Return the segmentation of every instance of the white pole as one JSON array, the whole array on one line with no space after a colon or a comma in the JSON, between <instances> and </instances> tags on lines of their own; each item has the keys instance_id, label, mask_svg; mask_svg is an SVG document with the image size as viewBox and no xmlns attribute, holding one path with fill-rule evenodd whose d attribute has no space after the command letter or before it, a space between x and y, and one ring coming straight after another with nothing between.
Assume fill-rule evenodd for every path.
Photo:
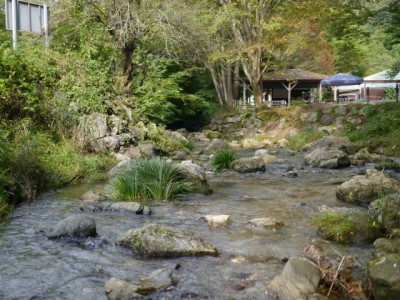
<instances>
[{"instance_id":1,"label":"white pole","mask_svg":"<svg viewBox=\"0 0 400 300\"><path fill-rule=\"evenodd\" d=\"M321 83L318 87L319 93L319 103L323 102L322 101L322 86Z\"/></svg>"},{"instance_id":2,"label":"white pole","mask_svg":"<svg viewBox=\"0 0 400 300\"><path fill-rule=\"evenodd\" d=\"M13 49L16 50L17 48L17 2L16 0L12 0L12 20L12 33L13 45Z\"/></svg>"},{"instance_id":3,"label":"white pole","mask_svg":"<svg viewBox=\"0 0 400 300\"><path fill-rule=\"evenodd\" d=\"M48 8L47 4L44 4L43 8L44 12L44 19L43 17L44 22L44 26L45 44L47 50L49 47L49 40L48 23Z\"/></svg>"}]
</instances>

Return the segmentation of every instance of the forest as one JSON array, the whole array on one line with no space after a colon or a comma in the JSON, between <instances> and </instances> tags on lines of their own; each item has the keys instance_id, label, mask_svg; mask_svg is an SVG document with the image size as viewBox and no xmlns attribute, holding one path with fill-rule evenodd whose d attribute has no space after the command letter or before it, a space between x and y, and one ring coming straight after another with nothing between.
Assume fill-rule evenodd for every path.
<instances>
[{"instance_id":1,"label":"forest","mask_svg":"<svg viewBox=\"0 0 400 300\"><path fill-rule=\"evenodd\" d=\"M43 34L19 33L17 51L12 48L11 32L5 29L5 3L0 3L0 216L8 213L12 205L22 201L31 201L40 191L73 183L101 179L101 173L110 159L107 155L91 153L77 142L75 131L81 116L94 113L115 113L118 100L131 109L135 122L153 122L162 128L196 130L207 124L216 112L232 109L234 101L238 99L245 83L256 99L256 106L261 103L262 88L261 79L264 72L292 66L329 75L340 71L363 77L390 68L389 76L398 74L400 67L400 2L395 0L154 0L63 0L59 1L46 1L50 8L50 47L45 46Z\"/></svg>"}]
</instances>

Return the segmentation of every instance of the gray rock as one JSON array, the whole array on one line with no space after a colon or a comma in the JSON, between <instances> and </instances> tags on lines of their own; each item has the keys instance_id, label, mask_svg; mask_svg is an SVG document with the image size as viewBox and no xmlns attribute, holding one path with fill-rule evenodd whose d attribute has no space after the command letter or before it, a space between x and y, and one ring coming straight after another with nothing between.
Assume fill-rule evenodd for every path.
<instances>
[{"instance_id":1,"label":"gray rock","mask_svg":"<svg viewBox=\"0 0 400 300\"><path fill-rule=\"evenodd\" d=\"M220 139L214 139L205 149L206 152L213 152L219 149L223 149L228 147L228 145L224 140Z\"/></svg>"},{"instance_id":2,"label":"gray rock","mask_svg":"<svg viewBox=\"0 0 400 300\"><path fill-rule=\"evenodd\" d=\"M124 151L123 154L125 156L133 160L140 159L141 157L141 152L139 147L130 147Z\"/></svg>"},{"instance_id":3,"label":"gray rock","mask_svg":"<svg viewBox=\"0 0 400 300\"><path fill-rule=\"evenodd\" d=\"M183 142L189 142L186 137L181 134L180 132L168 130L165 130L164 135L168 138Z\"/></svg>"},{"instance_id":4,"label":"gray rock","mask_svg":"<svg viewBox=\"0 0 400 300\"><path fill-rule=\"evenodd\" d=\"M64 237L92 237L97 235L96 229L96 225L94 220L85 215L73 215L64 219L57 224L52 228L47 231L47 237L50 239L54 239Z\"/></svg>"},{"instance_id":5,"label":"gray rock","mask_svg":"<svg viewBox=\"0 0 400 300\"><path fill-rule=\"evenodd\" d=\"M267 149L259 149L255 151L255 155L254 156L264 157L262 156L269 154L269 150Z\"/></svg>"},{"instance_id":6,"label":"gray rock","mask_svg":"<svg viewBox=\"0 0 400 300\"><path fill-rule=\"evenodd\" d=\"M348 154L355 154L357 150L357 147L353 144L351 143L349 139L345 137L328 136L312 142L306 145L302 148L302 151L306 151L318 149L338 149L343 151L347 153Z\"/></svg>"},{"instance_id":7,"label":"gray rock","mask_svg":"<svg viewBox=\"0 0 400 300\"><path fill-rule=\"evenodd\" d=\"M400 254L388 254L381 257L370 262L368 266L368 276L372 284L375 298L377 300L395 300L399 299L400 293Z\"/></svg>"},{"instance_id":8,"label":"gray rock","mask_svg":"<svg viewBox=\"0 0 400 300\"><path fill-rule=\"evenodd\" d=\"M365 175L358 175L343 183L337 187L336 191L336 195L339 200L350 203L355 204L368 204L375 199L381 194L389 195L399 191L400 187L400 183L381 172L373 169L367 170Z\"/></svg>"},{"instance_id":9,"label":"gray rock","mask_svg":"<svg viewBox=\"0 0 400 300\"><path fill-rule=\"evenodd\" d=\"M241 158L234 161L233 160L232 166L233 170L243 173L246 172L250 172L261 171L265 170L265 164L263 158L256 156L248 158Z\"/></svg>"},{"instance_id":10,"label":"gray rock","mask_svg":"<svg viewBox=\"0 0 400 300\"><path fill-rule=\"evenodd\" d=\"M125 160L121 161L108 172L107 175L108 178L112 178L118 175L123 173L129 166L131 162L130 158Z\"/></svg>"},{"instance_id":11,"label":"gray rock","mask_svg":"<svg viewBox=\"0 0 400 300\"><path fill-rule=\"evenodd\" d=\"M154 271L147 276L140 279L139 284L138 292L141 294L147 295L148 294L156 291L165 290L170 287L176 284L172 276L172 271L164 268L165 269L159 269Z\"/></svg>"},{"instance_id":12,"label":"gray rock","mask_svg":"<svg viewBox=\"0 0 400 300\"><path fill-rule=\"evenodd\" d=\"M381 225L387 230L391 231L391 230L400 228L400 191L392 195L389 195L374 201L370 204L369 209L371 213L378 222Z\"/></svg>"},{"instance_id":13,"label":"gray rock","mask_svg":"<svg viewBox=\"0 0 400 300\"><path fill-rule=\"evenodd\" d=\"M271 291L278 296L282 300L302 299L307 300L309 296L317 291L318 286L321 276L319 268L306 259L304 258L293 257L287 262L281 275L274 278L270 286Z\"/></svg>"},{"instance_id":14,"label":"gray rock","mask_svg":"<svg viewBox=\"0 0 400 300\"><path fill-rule=\"evenodd\" d=\"M86 192L79 198L82 201L89 202L93 202L102 201L106 199L106 197L100 193L90 190Z\"/></svg>"},{"instance_id":15,"label":"gray rock","mask_svg":"<svg viewBox=\"0 0 400 300\"><path fill-rule=\"evenodd\" d=\"M108 135L107 116L103 114L97 113L89 115L85 115L80 118L77 130L77 138L80 144L84 147L91 151L99 152L103 150L103 144L98 145L98 140Z\"/></svg>"},{"instance_id":16,"label":"gray rock","mask_svg":"<svg viewBox=\"0 0 400 300\"><path fill-rule=\"evenodd\" d=\"M273 218L268 217L264 218L256 218L249 221L250 224L257 227L271 227L284 226L284 222L280 220Z\"/></svg>"},{"instance_id":17,"label":"gray rock","mask_svg":"<svg viewBox=\"0 0 400 300\"><path fill-rule=\"evenodd\" d=\"M323 115L320 121L322 125L326 126L332 124L334 120L334 116L326 114L327 115Z\"/></svg>"},{"instance_id":18,"label":"gray rock","mask_svg":"<svg viewBox=\"0 0 400 300\"><path fill-rule=\"evenodd\" d=\"M301 120L304 122L316 122L318 118L318 116L317 112L309 112L301 114Z\"/></svg>"},{"instance_id":19,"label":"gray rock","mask_svg":"<svg viewBox=\"0 0 400 300\"><path fill-rule=\"evenodd\" d=\"M343 105L341 105L337 107L336 112L338 114L342 116L343 116L347 115L348 111L349 111L347 106Z\"/></svg>"},{"instance_id":20,"label":"gray rock","mask_svg":"<svg viewBox=\"0 0 400 300\"><path fill-rule=\"evenodd\" d=\"M137 214L151 215L151 209L148 207L144 205L137 202L117 202L115 203L105 203L101 208L101 210L108 211L124 211L131 212Z\"/></svg>"},{"instance_id":21,"label":"gray rock","mask_svg":"<svg viewBox=\"0 0 400 300\"><path fill-rule=\"evenodd\" d=\"M121 235L116 240L116 245L127 247L139 254L146 257L157 257L161 258L170 257L193 256L211 255L215 256L219 254L216 248L191 232L174 227L168 227L152 224L151 224L141 228L129 230Z\"/></svg>"},{"instance_id":22,"label":"gray rock","mask_svg":"<svg viewBox=\"0 0 400 300\"><path fill-rule=\"evenodd\" d=\"M148 297L141 295L137 293L138 287L138 286L130 284L124 281L114 278L109 279L105 284L105 292L108 300L145 300L149 299Z\"/></svg>"},{"instance_id":23,"label":"gray rock","mask_svg":"<svg viewBox=\"0 0 400 300\"><path fill-rule=\"evenodd\" d=\"M108 119L110 126L111 131L111 135L115 136L120 134L123 130L123 129L126 125L126 122L122 120L122 119L115 115L112 115L108 117Z\"/></svg>"},{"instance_id":24,"label":"gray rock","mask_svg":"<svg viewBox=\"0 0 400 300\"><path fill-rule=\"evenodd\" d=\"M140 144L139 146L141 154L143 157L148 158L156 156L156 152L154 144L150 143L142 143L144 144Z\"/></svg>"},{"instance_id":25,"label":"gray rock","mask_svg":"<svg viewBox=\"0 0 400 300\"><path fill-rule=\"evenodd\" d=\"M193 192L197 193L201 193L206 195L212 193L212 190L208 183L206 178L206 174L203 168L196 164L192 163L191 159L186 161L182 161L178 166L181 170L188 180L194 183L194 188Z\"/></svg>"},{"instance_id":26,"label":"gray rock","mask_svg":"<svg viewBox=\"0 0 400 300\"><path fill-rule=\"evenodd\" d=\"M227 226L229 221L230 217L229 215L204 215L206 216L202 217L208 224L208 226L213 227L223 227Z\"/></svg>"},{"instance_id":27,"label":"gray rock","mask_svg":"<svg viewBox=\"0 0 400 300\"><path fill-rule=\"evenodd\" d=\"M327 149L329 150L321 149L317 149L312 152L306 155L304 160L307 165L311 165L315 167L325 168L330 169L335 169L350 166L350 161L348 155L344 152L340 150L336 149Z\"/></svg>"},{"instance_id":28,"label":"gray rock","mask_svg":"<svg viewBox=\"0 0 400 300\"><path fill-rule=\"evenodd\" d=\"M104 152L111 151L115 151L119 149L121 144L118 136L107 136L97 140L98 149L103 151Z\"/></svg>"}]
</instances>

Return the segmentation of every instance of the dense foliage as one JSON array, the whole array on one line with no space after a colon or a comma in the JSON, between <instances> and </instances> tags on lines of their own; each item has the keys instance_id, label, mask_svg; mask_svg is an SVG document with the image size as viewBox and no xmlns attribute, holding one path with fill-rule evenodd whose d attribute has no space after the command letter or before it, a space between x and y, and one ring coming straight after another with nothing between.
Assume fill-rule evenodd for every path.
<instances>
[{"instance_id":1,"label":"dense foliage","mask_svg":"<svg viewBox=\"0 0 400 300\"><path fill-rule=\"evenodd\" d=\"M116 0L66 0L62 1L47 1L51 10L51 31L50 48L45 48L42 35L18 33L18 50L12 50L11 33L5 30L4 3L0 3L0 160L0 204L25 199L30 200L41 190L89 178L104 166L104 159L97 157L82 157L73 141L78 120L85 114L96 113L114 114L126 121L126 109L132 111L131 122L153 122L165 128L186 128L192 131L207 123L218 107L234 106L234 99L239 99L244 84L261 100L260 79L264 71L291 66L296 66L326 73L341 71L363 76L392 66L393 75L397 72L400 60L399 23L399 3L394 0L369 1L365 0L300 0L268 1L264 0L218 1L202 0L138 1ZM386 118L371 107L371 121L359 135L348 133L355 140L360 140L362 133L369 138L379 134L381 138L370 142L383 147L390 147L389 139L398 140L398 132L388 133L387 128L396 126L398 119L388 108ZM179 146L165 139L156 130L148 134L159 149L167 153ZM312 137L313 132L304 132L294 144L294 149ZM116 104L119 98L125 99L124 108Z\"/></svg>"}]
</instances>

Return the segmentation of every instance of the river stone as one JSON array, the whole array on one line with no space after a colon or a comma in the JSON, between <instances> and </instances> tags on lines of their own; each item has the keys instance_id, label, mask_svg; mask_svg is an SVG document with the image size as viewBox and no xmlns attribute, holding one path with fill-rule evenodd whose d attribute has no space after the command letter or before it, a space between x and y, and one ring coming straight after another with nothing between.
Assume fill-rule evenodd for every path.
<instances>
[{"instance_id":1,"label":"river stone","mask_svg":"<svg viewBox=\"0 0 400 300\"><path fill-rule=\"evenodd\" d=\"M274 162L278 159L276 156L268 154L267 154L263 156L262 157L262 158L264 162L264 164L270 164Z\"/></svg>"},{"instance_id":2,"label":"river stone","mask_svg":"<svg viewBox=\"0 0 400 300\"><path fill-rule=\"evenodd\" d=\"M138 294L137 291L139 287L135 285L130 284L126 282L115 278L112 278L106 282L105 285L105 292L108 300L145 300L149 299L148 297Z\"/></svg>"},{"instance_id":3,"label":"river stone","mask_svg":"<svg viewBox=\"0 0 400 300\"><path fill-rule=\"evenodd\" d=\"M106 199L106 197L100 193L90 190L86 192L78 199L85 202L95 202L102 201Z\"/></svg>"},{"instance_id":4,"label":"river stone","mask_svg":"<svg viewBox=\"0 0 400 300\"><path fill-rule=\"evenodd\" d=\"M254 226L261 227L270 227L283 226L284 224L284 222L280 220L278 220L274 218L267 217L265 218L256 218L249 221L250 224Z\"/></svg>"},{"instance_id":5,"label":"river stone","mask_svg":"<svg viewBox=\"0 0 400 300\"><path fill-rule=\"evenodd\" d=\"M164 269L159 269L154 271L147 276L141 278L139 282L139 286L137 292L141 294L147 295L148 294L157 291L164 290L176 284L172 276L172 271L168 269L162 268Z\"/></svg>"},{"instance_id":6,"label":"river stone","mask_svg":"<svg viewBox=\"0 0 400 300\"><path fill-rule=\"evenodd\" d=\"M109 203L105 204L102 206L102 210L109 211L125 211L132 212L136 214L140 214L149 215L151 214L151 209L148 207L137 202L117 202L115 203Z\"/></svg>"},{"instance_id":7,"label":"river stone","mask_svg":"<svg viewBox=\"0 0 400 300\"><path fill-rule=\"evenodd\" d=\"M274 278L269 288L278 296L280 300L285 300L302 299L307 300L309 296L317 291L318 286L321 276L319 268L306 259L297 257L292 257L286 264L281 275Z\"/></svg>"},{"instance_id":8,"label":"river stone","mask_svg":"<svg viewBox=\"0 0 400 300\"><path fill-rule=\"evenodd\" d=\"M235 160L232 163L232 167L235 171L243 173L246 172L250 172L261 171L265 170L265 165L264 161L261 157L253 156L255 157L250 157L242 158Z\"/></svg>"},{"instance_id":9,"label":"river stone","mask_svg":"<svg viewBox=\"0 0 400 300\"><path fill-rule=\"evenodd\" d=\"M355 204L368 204L375 199L381 194L389 195L399 191L400 187L400 183L381 172L373 169L367 170L365 175L359 175L355 176L349 180L337 187L336 191L336 195L339 200L350 203Z\"/></svg>"},{"instance_id":10,"label":"river stone","mask_svg":"<svg viewBox=\"0 0 400 300\"><path fill-rule=\"evenodd\" d=\"M96 229L96 225L94 220L85 215L71 215L61 221L52 228L47 231L47 237L50 239L65 237L91 237L97 235Z\"/></svg>"},{"instance_id":11,"label":"river stone","mask_svg":"<svg viewBox=\"0 0 400 300\"><path fill-rule=\"evenodd\" d=\"M386 196L383 198L377 199L370 204L369 209L371 213L378 222L381 225L387 230L391 231L391 230L400 228L400 192L390 195Z\"/></svg>"},{"instance_id":12,"label":"river stone","mask_svg":"<svg viewBox=\"0 0 400 300\"><path fill-rule=\"evenodd\" d=\"M308 151L318 149L338 149L343 151L347 153L348 154L355 154L357 150L357 147L353 144L350 141L347 137L327 136L312 142L306 145L302 148L302 151Z\"/></svg>"},{"instance_id":13,"label":"river stone","mask_svg":"<svg viewBox=\"0 0 400 300\"><path fill-rule=\"evenodd\" d=\"M317 149L312 152L306 155L304 159L306 164L316 167L331 169L335 169L350 166L350 161L348 155L344 152L340 150L336 149L331 149L327 150L323 149Z\"/></svg>"},{"instance_id":14,"label":"river stone","mask_svg":"<svg viewBox=\"0 0 400 300\"><path fill-rule=\"evenodd\" d=\"M287 146L288 142L288 140L284 138L283 138L279 140L278 139L277 145L278 147L283 148Z\"/></svg>"},{"instance_id":15,"label":"river stone","mask_svg":"<svg viewBox=\"0 0 400 300\"><path fill-rule=\"evenodd\" d=\"M116 245L127 247L139 254L146 257L156 257L163 258L170 257L193 256L197 256L210 255L217 256L218 252L216 248L201 238L188 231L174 227L167 227L154 224L151 224L141 228L129 230L116 238Z\"/></svg>"},{"instance_id":16,"label":"river stone","mask_svg":"<svg viewBox=\"0 0 400 300\"><path fill-rule=\"evenodd\" d=\"M204 215L206 216L202 217L208 224L208 226L213 227L224 227L228 224L230 217L229 215Z\"/></svg>"},{"instance_id":17,"label":"river stone","mask_svg":"<svg viewBox=\"0 0 400 300\"><path fill-rule=\"evenodd\" d=\"M194 185L194 188L192 192L197 193L201 193L205 195L211 194L212 190L208 183L206 178L206 174L203 168L196 164L195 164L190 160L185 160L187 161L182 161L178 166L187 180L191 181Z\"/></svg>"},{"instance_id":18,"label":"river stone","mask_svg":"<svg viewBox=\"0 0 400 300\"><path fill-rule=\"evenodd\" d=\"M400 295L400 254L388 254L370 262L367 269L369 278L372 284L375 298L377 300L398 300Z\"/></svg>"},{"instance_id":19,"label":"river stone","mask_svg":"<svg viewBox=\"0 0 400 300\"><path fill-rule=\"evenodd\" d=\"M121 161L108 172L107 171L107 176L108 178L112 178L118 175L123 173L129 166L131 162L131 160L129 159L124 159L126 160Z\"/></svg>"},{"instance_id":20,"label":"river stone","mask_svg":"<svg viewBox=\"0 0 400 300\"><path fill-rule=\"evenodd\" d=\"M164 135L165 136L170 139L176 140L182 142L188 143L189 142L186 137L182 135L183 134L177 131L165 130Z\"/></svg>"},{"instance_id":21,"label":"river stone","mask_svg":"<svg viewBox=\"0 0 400 300\"><path fill-rule=\"evenodd\" d=\"M258 149L257 151L256 149L254 156L264 157L262 156L269 154L269 150L267 149Z\"/></svg>"},{"instance_id":22,"label":"river stone","mask_svg":"<svg viewBox=\"0 0 400 300\"><path fill-rule=\"evenodd\" d=\"M375 154L370 154L367 148L363 148L355 154L352 158L355 162L360 161L366 162L367 163L371 163L376 162L382 158L379 155Z\"/></svg>"}]
</instances>

